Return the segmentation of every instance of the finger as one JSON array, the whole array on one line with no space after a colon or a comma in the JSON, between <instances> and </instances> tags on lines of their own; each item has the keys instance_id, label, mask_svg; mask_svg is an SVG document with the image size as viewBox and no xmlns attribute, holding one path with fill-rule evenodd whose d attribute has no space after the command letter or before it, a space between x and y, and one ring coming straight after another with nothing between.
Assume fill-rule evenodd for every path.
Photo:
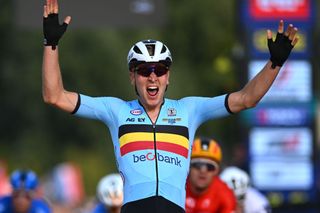
<instances>
[{"instance_id":1,"label":"finger","mask_svg":"<svg viewBox=\"0 0 320 213\"><path fill-rule=\"evenodd\" d=\"M47 6L48 14L51 14L52 13L51 9L52 7L51 0L47 0L47 5L46 3Z\"/></svg>"},{"instance_id":2,"label":"finger","mask_svg":"<svg viewBox=\"0 0 320 213\"><path fill-rule=\"evenodd\" d=\"M49 4L49 0L46 0L45 6L49 7L48 6Z\"/></svg>"},{"instance_id":3,"label":"finger","mask_svg":"<svg viewBox=\"0 0 320 213\"><path fill-rule=\"evenodd\" d=\"M285 33L284 34L285 36L289 36L292 32L293 28L293 25L291 24L289 24L287 28Z\"/></svg>"},{"instance_id":4,"label":"finger","mask_svg":"<svg viewBox=\"0 0 320 213\"><path fill-rule=\"evenodd\" d=\"M272 39L272 31L268 29L267 32L267 39Z\"/></svg>"},{"instance_id":5,"label":"finger","mask_svg":"<svg viewBox=\"0 0 320 213\"><path fill-rule=\"evenodd\" d=\"M295 46L299 40L298 36L297 38L296 36L291 43L294 47Z\"/></svg>"},{"instance_id":6,"label":"finger","mask_svg":"<svg viewBox=\"0 0 320 213\"><path fill-rule=\"evenodd\" d=\"M53 13L58 14L58 1L56 0L52 0L53 4Z\"/></svg>"},{"instance_id":7,"label":"finger","mask_svg":"<svg viewBox=\"0 0 320 213\"><path fill-rule=\"evenodd\" d=\"M45 5L44 4L44 8L43 17L45 18L49 17L48 16L47 6Z\"/></svg>"},{"instance_id":8,"label":"finger","mask_svg":"<svg viewBox=\"0 0 320 213\"><path fill-rule=\"evenodd\" d=\"M290 39L288 40L293 40L297 33L298 29L295 27L293 28L292 29L290 33L288 38Z\"/></svg>"},{"instance_id":9,"label":"finger","mask_svg":"<svg viewBox=\"0 0 320 213\"><path fill-rule=\"evenodd\" d=\"M71 16L67 16L64 20L64 23L69 24L71 21Z\"/></svg>"},{"instance_id":10,"label":"finger","mask_svg":"<svg viewBox=\"0 0 320 213\"><path fill-rule=\"evenodd\" d=\"M283 33L284 29L284 21L282 20L280 20L278 27L278 33Z\"/></svg>"}]
</instances>

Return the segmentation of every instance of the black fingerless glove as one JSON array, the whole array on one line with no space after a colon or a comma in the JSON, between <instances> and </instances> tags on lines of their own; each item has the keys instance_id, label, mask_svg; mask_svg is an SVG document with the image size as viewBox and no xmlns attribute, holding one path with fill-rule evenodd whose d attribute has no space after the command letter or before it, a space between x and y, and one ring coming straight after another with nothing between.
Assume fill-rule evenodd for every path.
<instances>
[{"instance_id":1,"label":"black fingerless glove","mask_svg":"<svg viewBox=\"0 0 320 213\"><path fill-rule=\"evenodd\" d=\"M52 49L55 50L58 43L60 39L66 30L68 25L69 24L63 23L61 26L59 23L59 19L58 14L49 14L47 18L44 17L43 20L43 25L44 41L44 45L47 46L52 46Z\"/></svg>"},{"instance_id":2,"label":"black fingerless glove","mask_svg":"<svg viewBox=\"0 0 320 213\"><path fill-rule=\"evenodd\" d=\"M276 66L280 66L281 67L288 58L290 54L293 47L294 46L290 43L293 42L286 36L282 33L277 32L276 38L274 42L272 39L268 39L268 46L270 54L270 61L272 62L272 66L270 66L274 69Z\"/></svg>"}]
</instances>

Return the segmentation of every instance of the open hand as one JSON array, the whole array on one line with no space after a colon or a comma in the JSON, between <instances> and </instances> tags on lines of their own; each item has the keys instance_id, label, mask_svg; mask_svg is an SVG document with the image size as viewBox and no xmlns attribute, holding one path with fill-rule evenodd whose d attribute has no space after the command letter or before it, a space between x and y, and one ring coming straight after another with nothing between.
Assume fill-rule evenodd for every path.
<instances>
[{"instance_id":1,"label":"open hand","mask_svg":"<svg viewBox=\"0 0 320 213\"><path fill-rule=\"evenodd\" d=\"M284 31L284 23L282 19L279 23L278 30L275 41L274 42L272 38L272 34L271 30L267 30L268 48L269 48L270 56L270 61L272 62L272 66L273 70L277 65L281 67L288 58L290 54L292 49L296 44L298 41L298 37L296 36L298 29L291 24L289 24L285 32Z\"/></svg>"},{"instance_id":2,"label":"open hand","mask_svg":"<svg viewBox=\"0 0 320 213\"><path fill-rule=\"evenodd\" d=\"M44 5L43 20L44 45L47 46L52 46L52 49L55 50L58 43L60 39L66 30L68 25L71 21L71 17L69 16L66 17L63 24L61 25L59 24L58 9L59 11L58 5L58 1L56 0L46 0L46 4Z\"/></svg>"}]
</instances>

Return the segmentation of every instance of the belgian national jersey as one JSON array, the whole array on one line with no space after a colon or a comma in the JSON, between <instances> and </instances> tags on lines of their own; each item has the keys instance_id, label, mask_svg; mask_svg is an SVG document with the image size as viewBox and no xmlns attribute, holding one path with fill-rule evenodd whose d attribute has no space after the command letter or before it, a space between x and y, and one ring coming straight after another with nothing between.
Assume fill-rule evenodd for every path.
<instances>
[{"instance_id":1,"label":"belgian national jersey","mask_svg":"<svg viewBox=\"0 0 320 213\"><path fill-rule=\"evenodd\" d=\"M178 100L164 99L156 122L152 123L145 110L138 100L126 101L112 97L92 97L80 95L78 101L78 107L74 113L78 116L100 120L108 127L112 138L114 151L119 172L124 180L124 204L130 202L155 196L160 196L185 209L185 187L186 179L189 169L190 157L192 144L196 130L202 123L208 120L218 118L229 114L227 103L227 95L218 96L213 98L197 97L188 97Z\"/></svg>"}]
</instances>

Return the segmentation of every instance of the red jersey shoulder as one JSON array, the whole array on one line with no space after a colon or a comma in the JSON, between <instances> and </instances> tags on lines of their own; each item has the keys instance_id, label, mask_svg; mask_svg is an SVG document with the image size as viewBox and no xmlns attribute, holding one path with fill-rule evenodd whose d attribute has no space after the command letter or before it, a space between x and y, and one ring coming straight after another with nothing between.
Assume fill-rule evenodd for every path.
<instances>
[{"instance_id":1,"label":"red jersey shoulder","mask_svg":"<svg viewBox=\"0 0 320 213\"><path fill-rule=\"evenodd\" d=\"M236 199L233 193L223 181L218 177L214 177L210 185L206 191L202 194L197 196L193 194L190 190L189 184L187 184L186 210L186 213L213 213L217 212L222 213L229 213L233 212L236 208Z\"/></svg>"}]
</instances>

